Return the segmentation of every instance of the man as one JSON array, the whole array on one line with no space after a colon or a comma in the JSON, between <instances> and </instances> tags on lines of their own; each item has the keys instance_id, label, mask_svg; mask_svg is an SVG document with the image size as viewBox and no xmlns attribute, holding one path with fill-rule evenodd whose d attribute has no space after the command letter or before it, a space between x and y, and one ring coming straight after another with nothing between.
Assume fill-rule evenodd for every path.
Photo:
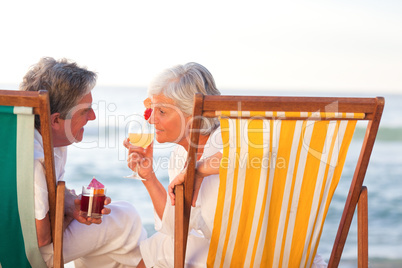
<instances>
[{"instance_id":1,"label":"man","mask_svg":"<svg viewBox=\"0 0 402 268\"><path fill-rule=\"evenodd\" d=\"M108 197L104 203L109 206L103 209L102 214L109 214L101 219L87 219L79 215L79 206L80 202L76 195L68 190L65 194L65 213L63 253L65 263L75 260L75 267L136 267L141 258L138 246L140 241L146 238L146 232L142 225L140 218L134 207L126 202L116 202L109 205L111 201ZM95 87L97 74L79 66L75 63L65 59L57 61L52 58L42 58L37 64L33 65L24 77L19 90L30 91L48 90L49 94L51 115L51 125L54 149L56 180L62 180L64 176L64 170L67 154L67 146L75 142L81 142L83 138L84 128L87 122L96 118L95 114L92 108L92 97L91 90ZM42 138L40 132L40 122L36 119L35 126L35 213L38 242L43 257L48 266L52 266L53 256L49 216L48 194L44 172L44 159Z\"/></svg>"}]
</instances>

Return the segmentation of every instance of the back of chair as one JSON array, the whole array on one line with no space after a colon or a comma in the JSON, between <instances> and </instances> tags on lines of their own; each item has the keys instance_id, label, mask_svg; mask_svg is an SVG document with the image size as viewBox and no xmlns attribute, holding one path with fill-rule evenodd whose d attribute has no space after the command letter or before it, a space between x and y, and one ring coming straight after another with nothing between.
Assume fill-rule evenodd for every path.
<instances>
[{"instance_id":1,"label":"back of chair","mask_svg":"<svg viewBox=\"0 0 402 268\"><path fill-rule=\"evenodd\" d=\"M0 138L2 142L0 153L0 169L2 174L0 178L0 195L2 199L0 206L3 216L0 222L0 267L46 267L39 250L36 233L34 209L34 125L35 114L41 118L41 131L45 153L46 176L48 184L50 215L53 239L55 243L55 255L61 255L62 235L59 230L55 232L56 189L52 142L49 122L49 105L47 92L26 92L6 90L0 90ZM64 210L62 206L59 210ZM55 239L56 235L60 238Z\"/></svg>"},{"instance_id":2,"label":"back of chair","mask_svg":"<svg viewBox=\"0 0 402 268\"><path fill-rule=\"evenodd\" d=\"M223 96L196 96L195 118L220 116L223 145L223 157L221 163L219 192L214 224L207 263L207 267L311 267L318 245L326 215L334 192L340 179L347 152L356 124L357 120L369 120L369 125L338 233L330 264L337 267L361 189L369 158L381 116L383 104L383 99L342 98L260 97ZM187 176L184 188L191 187L191 176ZM192 137L192 144L197 144L198 137ZM185 200L191 193L185 188ZM194 153L190 147L189 158ZM198 136L196 131L193 136Z\"/></svg>"},{"instance_id":3,"label":"back of chair","mask_svg":"<svg viewBox=\"0 0 402 268\"><path fill-rule=\"evenodd\" d=\"M220 190L214 228L209 254L208 267L231 267L235 264L241 267L309 267L315 254L328 206L339 180L348 147L357 121L323 120L284 120L290 116L294 118L300 117L300 113L276 115L271 116L279 119L265 119L265 113L245 113L251 118L241 119L245 112L241 112L233 118L229 118L229 113L221 115L221 128L224 147L220 173Z\"/></svg>"}]
</instances>

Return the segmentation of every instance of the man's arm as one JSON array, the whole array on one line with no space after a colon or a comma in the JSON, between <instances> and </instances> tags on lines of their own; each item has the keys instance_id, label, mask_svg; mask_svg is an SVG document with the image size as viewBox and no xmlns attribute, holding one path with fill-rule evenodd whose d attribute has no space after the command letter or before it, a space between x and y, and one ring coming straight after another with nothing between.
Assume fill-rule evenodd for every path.
<instances>
[{"instance_id":1,"label":"man's arm","mask_svg":"<svg viewBox=\"0 0 402 268\"><path fill-rule=\"evenodd\" d=\"M72 191L66 188L65 191L65 204L64 209L65 213L64 217L63 232L67 227L74 219L74 213L77 208L76 208L74 200L78 198L74 191Z\"/></svg>"},{"instance_id":2,"label":"man's arm","mask_svg":"<svg viewBox=\"0 0 402 268\"><path fill-rule=\"evenodd\" d=\"M38 242L38 246L41 247L49 244L52 242L51 231L51 227L50 222L49 215L48 212L45 218L41 220L35 219L36 225L36 229ZM68 190L66 188L65 197L65 214L63 228L63 232L72 221L74 219L72 215L73 215L75 207L74 200L74 199L78 197L72 193Z\"/></svg>"},{"instance_id":3,"label":"man's arm","mask_svg":"<svg viewBox=\"0 0 402 268\"><path fill-rule=\"evenodd\" d=\"M36 229L37 233L38 245L40 247L50 244L52 242L51 231L50 221L49 218L49 214L47 214L45 218L41 220L35 219L36 223Z\"/></svg>"}]
</instances>

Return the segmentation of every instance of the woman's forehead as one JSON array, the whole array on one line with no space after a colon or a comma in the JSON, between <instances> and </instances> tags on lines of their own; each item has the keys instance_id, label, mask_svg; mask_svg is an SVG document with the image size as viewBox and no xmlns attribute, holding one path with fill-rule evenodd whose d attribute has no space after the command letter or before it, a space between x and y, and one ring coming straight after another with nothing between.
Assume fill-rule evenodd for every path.
<instances>
[{"instance_id":1,"label":"woman's forehead","mask_svg":"<svg viewBox=\"0 0 402 268\"><path fill-rule=\"evenodd\" d=\"M174 100L162 94L158 94L160 95L155 95L151 96L151 105L154 106L169 105L167 106L174 105L176 106Z\"/></svg>"}]
</instances>

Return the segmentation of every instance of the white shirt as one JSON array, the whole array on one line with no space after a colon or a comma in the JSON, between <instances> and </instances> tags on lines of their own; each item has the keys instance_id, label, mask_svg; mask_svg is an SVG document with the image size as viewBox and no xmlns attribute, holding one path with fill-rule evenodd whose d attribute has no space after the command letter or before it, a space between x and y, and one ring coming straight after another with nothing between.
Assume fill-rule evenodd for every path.
<instances>
[{"instance_id":1,"label":"white shirt","mask_svg":"<svg viewBox=\"0 0 402 268\"><path fill-rule=\"evenodd\" d=\"M34 136L34 185L35 207L35 219L41 220L45 218L49 210L48 195L48 191L46 181L44 165L45 167L44 158L43 142L41 134L35 129ZM64 170L67 158L67 147L55 147L54 150L54 157L56 180L56 184L59 180L63 180L65 170Z\"/></svg>"},{"instance_id":2,"label":"white shirt","mask_svg":"<svg viewBox=\"0 0 402 268\"><path fill-rule=\"evenodd\" d=\"M219 174L204 177L200 190L198 198L196 203L196 207L192 207L189 226L190 234L188 238L186 254L186 267L205 267L207 259L210 240L212 232L219 188ZM158 232L141 243L141 254L146 265L150 267L173 267L174 245L173 241L174 231L174 205L172 207L168 196L162 221L159 218L155 212L155 228ZM187 152L183 147L178 145L171 154L169 165L169 180L172 181L182 170L186 161L187 156ZM201 159L211 156L223 149L220 128L219 128L211 134L205 146ZM315 268L327 267L318 254L316 256L313 266Z\"/></svg>"},{"instance_id":3,"label":"white shirt","mask_svg":"<svg viewBox=\"0 0 402 268\"><path fill-rule=\"evenodd\" d=\"M200 236L203 236L208 239L211 237L214 220L219 184L219 174L204 177L200 190L198 198L196 203L196 207L192 207L189 229L193 231L192 234ZM163 216L162 222L155 212L155 229L168 235L174 236L174 206L171 206L170 200L168 196ZM182 146L178 145L174 150L170 158L168 173L170 183L183 169L187 156L187 152ZM222 143L220 128L217 128L210 136L205 145L201 159L209 157L221 151Z\"/></svg>"}]
</instances>

